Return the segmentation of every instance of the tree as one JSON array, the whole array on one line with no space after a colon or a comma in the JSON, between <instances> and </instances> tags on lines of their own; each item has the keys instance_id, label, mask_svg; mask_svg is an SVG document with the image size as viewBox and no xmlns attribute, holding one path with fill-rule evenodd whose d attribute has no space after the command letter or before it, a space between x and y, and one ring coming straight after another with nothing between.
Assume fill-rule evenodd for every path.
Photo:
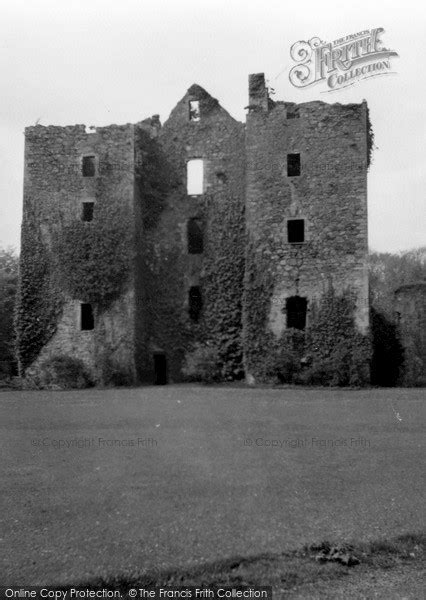
<instances>
[{"instance_id":1,"label":"tree","mask_svg":"<svg viewBox=\"0 0 426 600\"><path fill-rule=\"evenodd\" d=\"M372 385L393 386L397 384L402 375L404 351L401 345L394 317L394 293L397 288L403 285L420 281L426 280L426 247L416 249L398 254L371 252L369 260L370 300L371 309L370 320L373 348L373 354L371 368L371 381Z\"/></svg>"},{"instance_id":2,"label":"tree","mask_svg":"<svg viewBox=\"0 0 426 600\"><path fill-rule=\"evenodd\" d=\"M394 293L397 288L405 284L421 281L426 279L426 246L420 248L396 254L386 253L370 252L369 259L370 304L379 312L385 315L387 319L393 321L394 317L394 311L393 307L394 297Z\"/></svg>"},{"instance_id":3,"label":"tree","mask_svg":"<svg viewBox=\"0 0 426 600\"><path fill-rule=\"evenodd\" d=\"M18 278L18 266L19 260L13 248L0 248L0 379L17 374L17 367L14 349L14 309Z\"/></svg>"}]
</instances>

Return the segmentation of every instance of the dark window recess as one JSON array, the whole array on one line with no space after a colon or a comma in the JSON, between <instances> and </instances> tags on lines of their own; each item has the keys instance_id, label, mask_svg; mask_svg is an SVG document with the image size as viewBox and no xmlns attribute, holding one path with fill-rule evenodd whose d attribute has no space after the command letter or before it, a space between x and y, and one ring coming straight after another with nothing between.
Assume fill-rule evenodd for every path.
<instances>
[{"instance_id":1,"label":"dark window recess","mask_svg":"<svg viewBox=\"0 0 426 600\"><path fill-rule=\"evenodd\" d=\"M199 219L193 218L188 221L187 228L188 254L199 254L203 253L203 228L202 223Z\"/></svg>"},{"instance_id":2,"label":"dark window recess","mask_svg":"<svg viewBox=\"0 0 426 600\"><path fill-rule=\"evenodd\" d=\"M296 107L288 107L287 110L287 119L292 119L299 118L299 109Z\"/></svg>"},{"instance_id":3,"label":"dark window recess","mask_svg":"<svg viewBox=\"0 0 426 600\"><path fill-rule=\"evenodd\" d=\"M96 172L95 156L84 156L82 162L82 175L85 177L94 177Z\"/></svg>"},{"instance_id":4,"label":"dark window recess","mask_svg":"<svg viewBox=\"0 0 426 600\"><path fill-rule=\"evenodd\" d=\"M299 176L301 171L300 159L300 155L299 153L295 153L293 154L288 154L287 157L287 173L288 177Z\"/></svg>"},{"instance_id":5,"label":"dark window recess","mask_svg":"<svg viewBox=\"0 0 426 600\"><path fill-rule=\"evenodd\" d=\"M305 224L304 219L295 219L287 221L287 225L288 243L303 243L305 240Z\"/></svg>"},{"instance_id":6,"label":"dark window recess","mask_svg":"<svg viewBox=\"0 0 426 600\"><path fill-rule=\"evenodd\" d=\"M189 102L189 117L190 121L199 121L200 119L200 111L199 102L198 100L194 100Z\"/></svg>"},{"instance_id":7,"label":"dark window recess","mask_svg":"<svg viewBox=\"0 0 426 600\"><path fill-rule=\"evenodd\" d=\"M216 176L218 183L222 185L226 183L227 178L225 173L223 172L218 172L217 171Z\"/></svg>"},{"instance_id":8,"label":"dark window recess","mask_svg":"<svg viewBox=\"0 0 426 600\"><path fill-rule=\"evenodd\" d=\"M201 314L202 308L202 299L201 290L199 286L194 286L189 289L189 298L188 296L189 304L189 316L192 321L198 322Z\"/></svg>"},{"instance_id":9,"label":"dark window recess","mask_svg":"<svg viewBox=\"0 0 426 600\"><path fill-rule=\"evenodd\" d=\"M85 304L81 304L81 330L94 330L94 318L93 309L92 305L88 303L83 303Z\"/></svg>"},{"instance_id":10,"label":"dark window recess","mask_svg":"<svg viewBox=\"0 0 426 600\"><path fill-rule=\"evenodd\" d=\"M82 207L82 221L89 222L93 220L94 204L94 202L83 202Z\"/></svg>"},{"instance_id":11,"label":"dark window recess","mask_svg":"<svg viewBox=\"0 0 426 600\"><path fill-rule=\"evenodd\" d=\"M163 385L167 384L167 365L166 354L158 352L153 355L154 363L154 385Z\"/></svg>"},{"instance_id":12,"label":"dark window recess","mask_svg":"<svg viewBox=\"0 0 426 600\"><path fill-rule=\"evenodd\" d=\"M305 297L294 296L290 297L286 300L287 328L293 328L301 330L305 329L306 323L307 301Z\"/></svg>"}]
</instances>

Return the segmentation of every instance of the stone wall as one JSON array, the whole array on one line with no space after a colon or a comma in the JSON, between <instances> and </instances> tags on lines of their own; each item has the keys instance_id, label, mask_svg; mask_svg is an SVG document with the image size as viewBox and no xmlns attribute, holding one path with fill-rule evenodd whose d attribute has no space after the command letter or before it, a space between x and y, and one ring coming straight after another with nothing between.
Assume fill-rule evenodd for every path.
<instances>
[{"instance_id":1,"label":"stone wall","mask_svg":"<svg viewBox=\"0 0 426 600\"><path fill-rule=\"evenodd\" d=\"M143 215L157 215L145 222L139 244L140 268L140 304L139 319L147 324L146 336L139 337L139 363L141 376L152 381L153 352L164 352L167 358L170 381L182 380L181 366L186 352L190 350L194 342L209 339L220 346L233 343L240 346L234 353L242 355L240 342L242 281L244 266L244 223L243 219L244 167L244 126L235 120L202 88L194 85L176 106L154 140L149 141L145 135L140 136L138 150L143 155L139 165L142 170L140 194ZM204 164L203 193L196 195L187 195L187 162L192 159L202 159ZM197 218L203 227L203 254L188 253L187 226L190 218ZM203 308L199 322L192 322L188 312L188 293L191 286L200 286L203 302ZM162 188L160 196L156 197L143 174L144 166L149 159L148 145L151 156L156 153L156 162L150 166L160 171L161 176L156 185ZM199 102L199 120L190 120L190 103L193 99ZM238 330L231 331L231 324Z\"/></svg>"},{"instance_id":2,"label":"stone wall","mask_svg":"<svg viewBox=\"0 0 426 600\"><path fill-rule=\"evenodd\" d=\"M99 218L109 219L113 227L115 219L128 215L130 223L134 224L134 125L102 127L88 134L83 125L68 127L51 127L34 126L26 129L24 195L23 244L37 230L40 244L44 247L48 257L47 266L51 287L62 298L62 307L50 339L42 349L32 369L37 369L41 361L51 356L63 354L83 359L98 380L101 372L100 357L107 352L127 369L134 373L134 321L133 276L131 271L127 287L129 291L122 293L109 308L94 306L95 326L93 331L80 331L80 302L88 300L72 296L63 284L64 268L60 263L57 251L57 244L67 227L82 220L82 202L94 202L93 220L83 225L93 232ZM84 155L95 156L95 175L91 177L82 177L82 160ZM129 256L133 255L133 246L129 245ZM24 255L21 260L29 261L31 257ZM27 292L25 288L20 290L24 297ZM33 319L40 318L34 313Z\"/></svg>"},{"instance_id":3,"label":"stone wall","mask_svg":"<svg viewBox=\"0 0 426 600\"><path fill-rule=\"evenodd\" d=\"M278 339L286 328L286 298L293 296L305 297L308 301L307 323L309 326L309 305L324 294L331 284L338 294L350 288L356 296L355 318L359 330L365 334L368 328L367 221L367 108L365 103L345 105L311 102L298 105L267 100L263 76L251 76L249 107L246 131L247 172L246 185L246 217L248 240L246 276L245 328L251 331L250 341L256 336L256 329L266 328ZM305 219L305 241L300 244L289 243L287 237L287 219ZM288 176L287 166L287 154L300 154L300 176ZM259 309L249 299L257 289L263 294L262 315L255 315L254 311Z\"/></svg>"},{"instance_id":4,"label":"stone wall","mask_svg":"<svg viewBox=\"0 0 426 600\"><path fill-rule=\"evenodd\" d=\"M21 352L21 370L59 352L82 358L98 380L102 380L102 365L106 357L137 380L154 381L154 354L165 354L169 381L181 381L183 359L196 342L206 342L218 349L223 380L241 377L245 366L250 374L250 362L264 353L269 340L278 340L287 329L286 300L293 295L308 299L308 309L332 287L339 294L350 289L355 298L355 320L359 332L366 333L368 325L367 230L367 193L368 115L366 103L346 105L312 102L299 105L270 101L263 74L250 76L250 96L246 126L232 118L203 88L193 84L162 127L158 115L137 124L97 128L88 133L83 125L68 127L31 127L26 130L25 176L21 271L19 344L32 346L30 352ZM125 280L107 302L99 300L95 308L95 330L82 332L79 326L80 303L89 301L71 290L60 250L60 239L79 239L90 245L90 232L97 234L98 286L117 268L118 254L105 237L105 258L99 257L103 241L99 234L122 223L126 258ZM203 189L197 194L187 193L187 163L192 159L203 159ZM202 227L203 247L201 254L188 252L188 221L196 218ZM287 220L304 219L305 237L302 243L288 243ZM198 321L189 315L189 289L200 288L203 306ZM300 154L301 175L288 176L288 154ZM95 176L83 177L81 164L85 156L95 156ZM82 223L82 202L94 202L93 222ZM79 223L79 238L65 236ZM31 256L34 243L38 250Z\"/></svg>"}]
</instances>

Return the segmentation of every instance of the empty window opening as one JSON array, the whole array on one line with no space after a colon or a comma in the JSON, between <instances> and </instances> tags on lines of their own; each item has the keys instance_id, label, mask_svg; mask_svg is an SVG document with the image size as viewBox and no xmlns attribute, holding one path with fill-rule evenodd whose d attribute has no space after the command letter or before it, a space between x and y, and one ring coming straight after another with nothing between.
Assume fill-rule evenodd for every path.
<instances>
[{"instance_id":1,"label":"empty window opening","mask_svg":"<svg viewBox=\"0 0 426 600\"><path fill-rule=\"evenodd\" d=\"M202 309L202 299L201 290L199 286L194 286L189 289L189 294L188 298L189 302L189 316L192 321L197 322L199 321Z\"/></svg>"},{"instance_id":2,"label":"empty window opening","mask_svg":"<svg viewBox=\"0 0 426 600\"><path fill-rule=\"evenodd\" d=\"M225 173L223 172L218 172L217 171L216 176L218 183L222 185L226 183L227 178Z\"/></svg>"},{"instance_id":3,"label":"empty window opening","mask_svg":"<svg viewBox=\"0 0 426 600\"><path fill-rule=\"evenodd\" d=\"M204 171L202 159L192 159L187 162L187 191L188 195L199 195L203 194L203 171Z\"/></svg>"},{"instance_id":4,"label":"empty window opening","mask_svg":"<svg viewBox=\"0 0 426 600\"><path fill-rule=\"evenodd\" d=\"M82 221L89 222L93 220L94 204L94 202L83 202L82 205Z\"/></svg>"},{"instance_id":5,"label":"empty window opening","mask_svg":"<svg viewBox=\"0 0 426 600\"><path fill-rule=\"evenodd\" d=\"M199 121L200 119L200 109L199 102L198 100L194 100L189 102L189 117L190 121Z\"/></svg>"},{"instance_id":6,"label":"empty window opening","mask_svg":"<svg viewBox=\"0 0 426 600\"><path fill-rule=\"evenodd\" d=\"M287 174L289 177L298 176L300 175L301 168L300 167L300 154L298 153L294 153L292 154L288 154L287 157Z\"/></svg>"},{"instance_id":7,"label":"empty window opening","mask_svg":"<svg viewBox=\"0 0 426 600\"><path fill-rule=\"evenodd\" d=\"M287 221L287 234L289 243L303 243L305 240L305 223L304 219L293 219Z\"/></svg>"},{"instance_id":8,"label":"empty window opening","mask_svg":"<svg viewBox=\"0 0 426 600\"><path fill-rule=\"evenodd\" d=\"M96 169L95 156L84 156L82 160L82 175L85 177L94 177L96 173Z\"/></svg>"},{"instance_id":9,"label":"empty window opening","mask_svg":"<svg viewBox=\"0 0 426 600\"><path fill-rule=\"evenodd\" d=\"M94 330L94 317L92 304L88 303L82 303L81 306L81 330Z\"/></svg>"},{"instance_id":10,"label":"empty window opening","mask_svg":"<svg viewBox=\"0 0 426 600\"><path fill-rule=\"evenodd\" d=\"M153 355L154 367L154 385L163 385L167 384L168 380L167 375L167 362L165 353L158 352Z\"/></svg>"},{"instance_id":11,"label":"empty window opening","mask_svg":"<svg viewBox=\"0 0 426 600\"><path fill-rule=\"evenodd\" d=\"M286 303L287 324L287 328L293 328L301 330L305 329L306 325L307 299L303 297L295 296L287 298Z\"/></svg>"},{"instance_id":12,"label":"empty window opening","mask_svg":"<svg viewBox=\"0 0 426 600\"><path fill-rule=\"evenodd\" d=\"M292 119L299 118L299 108L297 107L288 107L286 117L287 115L287 119Z\"/></svg>"},{"instance_id":13,"label":"empty window opening","mask_svg":"<svg viewBox=\"0 0 426 600\"><path fill-rule=\"evenodd\" d=\"M201 220L193 218L188 221L187 228L188 254L199 254L203 253L203 226Z\"/></svg>"}]
</instances>

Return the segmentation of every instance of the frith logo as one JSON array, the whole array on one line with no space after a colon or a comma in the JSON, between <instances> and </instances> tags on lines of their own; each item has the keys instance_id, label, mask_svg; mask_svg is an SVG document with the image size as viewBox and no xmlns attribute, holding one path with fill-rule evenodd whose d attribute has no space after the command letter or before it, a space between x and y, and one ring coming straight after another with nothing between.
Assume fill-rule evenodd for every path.
<instances>
[{"instance_id":1,"label":"frith logo","mask_svg":"<svg viewBox=\"0 0 426 600\"><path fill-rule=\"evenodd\" d=\"M296 87L301 88L310 86L324 81L327 86L326 92L336 91L346 87L366 78L393 73L390 61L390 57L399 57L396 52L382 46L382 41L380 37L384 32L384 28L377 28L349 35L331 42L325 42L316 36L307 41L299 41L292 45L290 52L291 57L297 64L291 68L289 75L290 82Z\"/></svg>"}]
</instances>

